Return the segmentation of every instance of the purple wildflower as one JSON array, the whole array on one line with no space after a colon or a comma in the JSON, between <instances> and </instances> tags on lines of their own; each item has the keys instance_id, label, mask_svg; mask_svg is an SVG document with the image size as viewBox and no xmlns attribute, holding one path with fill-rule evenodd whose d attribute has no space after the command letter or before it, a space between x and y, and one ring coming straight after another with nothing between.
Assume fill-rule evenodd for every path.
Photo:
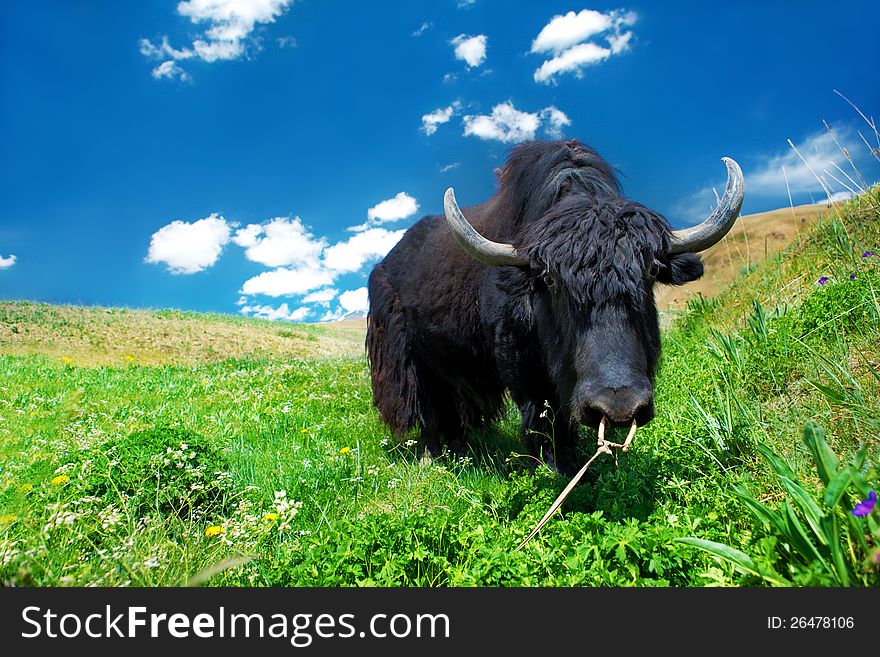
<instances>
[{"instance_id":1,"label":"purple wildflower","mask_svg":"<svg viewBox=\"0 0 880 657\"><path fill-rule=\"evenodd\" d=\"M857 504L851 512L853 516L860 517L866 516L873 510L877 503L877 492L870 489L868 497Z\"/></svg>"},{"instance_id":2,"label":"purple wildflower","mask_svg":"<svg viewBox=\"0 0 880 657\"><path fill-rule=\"evenodd\" d=\"M850 280L855 280L856 276L856 273L853 273L849 275Z\"/></svg>"},{"instance_id":3,"label":"purple wildflower","mask_svg":"<svg viewBox=\"0 0 880 657\"><path fill-rule=\"evenodd\" d=\"M825 285L828 281L829 280L827 276L823 276L818 279L818 284L821 285Z\"/></svg>"},{"instance_id":4,"label":"purple wildflower","mask_svg":"<svg viewBox=\"0 0 880 657\"><path fill-rule=\"evenodd\" d=\"M863 258L873 257L876 255L873 251L867 250L860 256Z\"/></svg>"}]
</instances>

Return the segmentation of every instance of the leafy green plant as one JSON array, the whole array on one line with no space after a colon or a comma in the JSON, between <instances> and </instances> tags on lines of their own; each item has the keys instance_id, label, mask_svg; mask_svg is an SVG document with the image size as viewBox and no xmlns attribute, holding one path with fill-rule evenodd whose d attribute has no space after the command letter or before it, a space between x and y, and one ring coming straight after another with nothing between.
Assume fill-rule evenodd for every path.
<instances>
[{"instance_id":1,"label":"leafy green plant","mask_svg":"<svg viewBox=\"0 0 880 657\"><path fill-rule=\"evenodd\" d=\"M101 446L91 451L82 485L85 493L98 497L111 497L120 499L132 512L152 510L186 516L195 513L202 515L221 513L228 505L231 482L228 466L221 454L205 439L193 431L168 427L158 427L153 429L131 433L114 444Z\"/></svg>"},{"instance_id":2,"label":"leafy green plant","mask_svg":"<svg viewBox=\"0 0 880 657\"><path fill-rule=\"evenodd\" d=\"M876 490L877 470L865 471L867 446L863 445L852 461L842 464L825 440L824 431L814 423L807 423L803 439L810 453L823 489L813 495L782 458L765 446L758 446L759 450L774 472L786 495L780 508L774 508L754 497L744 485L734 487L735 495L748 509L777 539L782 558L780 564L761 563L739 550L723 544L692 537L682 538L679 542L701 549L732 564L736 569L778 586L828 584L843 586L880 584L880 570L874 562L880 549L880 524L875 510L871 510L863 517L857 517L852 511L854 498L868 498L872 490ZM874 479L873 489L869 485L869 475ZM788 571L783 574L777 572L782 566Z\"/></svg>"}]
</instances>

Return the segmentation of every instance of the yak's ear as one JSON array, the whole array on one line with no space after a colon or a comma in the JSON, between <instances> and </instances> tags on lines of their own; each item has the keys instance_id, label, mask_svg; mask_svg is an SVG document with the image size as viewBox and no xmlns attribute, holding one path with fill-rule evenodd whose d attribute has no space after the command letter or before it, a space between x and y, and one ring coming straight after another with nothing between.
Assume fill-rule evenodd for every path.
<instances>
[{"instance_id":1,"label":"yak's ear","mask_svg":"<svg viewBox=\"0 0 880 657\"><path fill-rule=\"evenodd\" d=\"M673 285L681 285L696 280L702 276L704 272L703 264L701 259L697 254L691 253L686 253L674 256L670 259L667 265L661 268L657 278L658 282Z\"/></svg>"}]
</instances>

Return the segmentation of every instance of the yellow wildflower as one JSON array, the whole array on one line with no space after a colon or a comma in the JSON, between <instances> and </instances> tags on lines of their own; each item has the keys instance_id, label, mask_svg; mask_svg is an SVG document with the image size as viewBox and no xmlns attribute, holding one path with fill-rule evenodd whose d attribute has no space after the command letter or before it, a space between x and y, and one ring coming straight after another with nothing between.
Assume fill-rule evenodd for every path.
<instances>
[{"instance_id":1,"label":"yellow wildflower","mask_svg":"<svg viewBox=\"0 0 880 657\"><path fill-rule=\"evenodd\" d=\"M340 454L346 454L350 452L351 452L351 448L347 446L340 449Z\"/></svg>"},{"instance_id":2,"label":"yellow wildflower","mask_svg":"<svg viewBox=\"0 0 880 657\"><path fill-rule=\"evenodd\" d=\"M307 434L308 430L307 428L303 428L302 430L301 428L301 433L305 434L306 432Z\"/></svg>"},{"instance_id":3,"label":"yellow wildflower","mask_svg":"<svg viewBox=\"0 0 880 657\"><path fill-rule=\"evenodd\" d=\"M66 475L61 474L55 477L51 480L51 484L54 485L59 486L64 484L70 482L70 478Z\"/></svg>"},{"instance_id":4,"label":"yellow wildflower","mask_svg":"<svg viewBox=\"0 0 880 657\"><path fill-rule=\"evenodd\" d=\"M207 528L204 534L208 537L216 536L220 534L225 533L225 529L223 527L214 525Z\"/></svg>"},{"instance_id":5,"label":"yellow wildflower","mask_svg":"<svg viewBox=\"0 0 880 657\"><path fill-rule=\"evenodd\" d=\"M18 519L18 516L14 514L8 514L0 516L0 526L8 525L14 522Z\"/></svg>"},{"instance_id":6,"label":"yellow wildflower","mask_svg":"<svg viewBox=\"0 0 880 657\"><path fill-rule=\"evenodd\" d=\"M18 489L18 492L24 493L28 492L33 489L33 485L29 483L24 483L26 484L22 484Z\"/></svg>"},{"instance_id":7,"label":"yellow wildflower","mask_svg":"<svg viewBox=\"0 0 880 657\"><path fill-rule=\"evenodd\" d=\"M267 513L263 516L263 520L270 522L277 520L279 518L279 514L278 513L270 512L271 513Z\"/></svg>"},{"instance_id":8,"label":"yellow wildflower","mask_svg":"<svg viewBox=\"0 0 880 657\"><path fill-rule=\"evenodd\" d=\"M71 364L73 363L73 359L68 356L63 356L62 359L66 364Z\"/></svg>"}]
</instances>

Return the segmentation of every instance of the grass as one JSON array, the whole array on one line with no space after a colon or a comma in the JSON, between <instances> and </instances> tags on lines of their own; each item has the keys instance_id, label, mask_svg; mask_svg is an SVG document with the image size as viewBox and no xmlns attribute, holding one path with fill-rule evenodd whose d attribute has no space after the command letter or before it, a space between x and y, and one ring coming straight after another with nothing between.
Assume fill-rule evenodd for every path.
<instances>
[{"instance_id":1,"label":"grass","mask_svg":"<svg viewBox=\"0 0 880 657\"><path fill-rule=\"evenodd\" d=\"M657 416L619 461L601 458L538 536L518 554L513 552L567 482L519 455L517 412L511 407L499 425L476 434L472 454L456 460L421 461L412 444L393 441L373 409L361 333L185 313L69 308L19 303L0 304L0 580L18 586L109 585L178 585L421 586L689 586L722 585L877 586L878 510L858 519L848 512L878 484L880 421L880 257L860 257L867 251L880 252L880 191L876 188L846 205L831 208L787 248L746 269L715 298L694 297L664 334L663 362L656 386ZM585 429L584 459L593 452Z\"/></svg>"},{"instance_id":2,"label":"grass","mask_svg":"<svg viewBox=\"0 0 880 657\"><path fill-rule=\"evenodd\" d=\"M325 325L284 325L236 316L204 314L168 309L153 311L113 308L62 306L16 302L0 302L0 353L22 355L43 354L76 366L163 365L212 362L225 357L244 358L270 356L297 358L357 353L364 343L361 333L348 325L333 327Z\"/></svg>"}]
</instances>

